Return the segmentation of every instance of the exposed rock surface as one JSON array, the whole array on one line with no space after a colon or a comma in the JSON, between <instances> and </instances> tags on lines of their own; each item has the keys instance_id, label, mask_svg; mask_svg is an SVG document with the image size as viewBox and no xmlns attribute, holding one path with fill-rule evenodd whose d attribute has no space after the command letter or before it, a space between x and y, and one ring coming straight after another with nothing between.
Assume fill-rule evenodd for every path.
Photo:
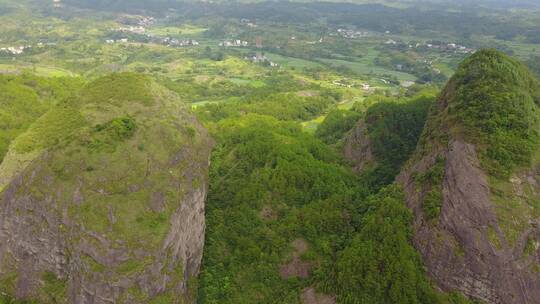
<instances>
[{"instance_id":1,"label":"exposed rock surface","mask_svg":"<svg viewBox=\"0 0 540 304\"><path fill-rule=\"evenodd\" d=\"M280 267L280 276L284 279L288 279L294 277L305 279L309 277L311 268L311 263L304 261L302 261L301 257L309 248L309 244L303 239L297 239L292 242L293 251L290 256L289 262L285 264Z\"/></svg>"},{"instance_id":2,"label":"exposed rock surface","mask_svg":"<svg viewBox=\"0 0 540 304\"><path fill-rule=\"evenodd\" d=\"M398 177L398 183L402 184L406 194L408 206L415 212L415 245L422 255L429 273L443 290L459 290L469 296L490 303L540 303L540 275L523 264L524 252L522 248L513 247L509 245L499 227L496 214L490 201L490 189L486 176L481 169L474 146L459 140L453 140L446 151L426 156ZM438 225L433 225L427 221L422 210L422 202L425 191L418 188L414 175L424 172L434 164L436 157L442 155L446 160L443 187L443 200ZM499 249L489 238L490 232L494 234L501 244ZM527 258L537 262L540 261L540 251ZM525 232L524 238L533 233L538 234L538 230L534 229Z\"/></svg>"},{"instance_id":3,"label":"exposed rock surface","mask_svg":"<svg viewBox=\"0 0 540 304\"><path fill-rule=\"evenodd\" d=\"M335 304L336 300L334 296L330 296L325 294L317 293L315 289L312 287L308 287L303 290L301 297L301 302L304 304Z\"/></svg>"},{"instance_id":4,"label":"exposed rock surface","mask_svg":"<svg viewBox=\"0 0 540 304\"><path fill-rule=\"evenodd\" d=\"M98 86L113 82L119 86L125 82L140 81L137 85L145 87L151 98L143 102L117 95L105 100L86 102L77 108L83 118L73 137L69 136L51 146L31 151L34 160L22 162L24 166L13 170L0 189L0 290L20 299L34 299L42 303L149 303L155 299L165 303L189 303L194 301L191 284L198 274L204 245L204 213L207 188L207 173L211 141L203 128L184 107L175 95L145 79L134 78L129 75L117 75L94 84ZM124 138L121 132L115 129L116 117L128 117L137 123L134 133ZM16 154L27 154L12 148L11 156L17 159ZM10 162L9 154L2 165ZM79 98L86 98L84 91Z\"/></svg>"},{"instance_id":5,"label":"exposed rock surface","mask_svg":"<svg viewBox=\"0 0 540 304\"><path fill-rule=\"evenodd\" d=\"M440 96L436 107L432 110L416 152L397 178L397 182L404 187L407 205L413 210L415 233L414 240L415 246L421 254L430 276L445 291L457 290L472 298L488 303L521 304L540 304L540 232L538 210L539 189L538 160L531 159L531 168L515 168L511 177L496 175L485 168L487 155L484 135L478 131L472 133L471 126L461 120L460 111L469 111L469 96L460 95L466 88L469 95L475 93L468 84L503 83L496 89L501 91L499 96L513 96L515 87L522 81L516 81L515 75L502 69L506 66L519 64L510 61L504 56L490 50L481 52L468 61L469 66L462 66L458 80L455 75ZM428 218L427 200L440 202L440 208L435 218ZM493 124L498 123L491 117L498 115L505 117L505 109L516 110L511 107L503 108L498 103L497 112L483 115ZM515 103L524 108L523 113L538 113L531 97L526 105ZM441 195L428 198L435 188ZM435 171L442 172L439 180L433 177ZM484 95L485 100L489 102L489 95ZM437 180L435 184L425 180ZM498 128L512 128L504 125ZM441 171L433 170L441 166Z\"/></svg>"},{"instance_id":6,"label":"exposed rock surface","mask_svg":"<svg viewBox=\"0 0 540 304\"><path fill-rule=\"evenodd\" d=\"M536 304L540 302L540 159L534 157L521 165L512 169L511 176L497 175L484 168L486 158L490 157L487 151L488 134L482 133L487 127L474 130L475 126L495 126L507 133L509 138L538 133L539 86L526 70L521 68L520 64L493 50L480 52L469 59L449 82L439 97L436 105L432 108L415 152L397 177L397 181L404 189L407 205L413 211L415 232L414 245L421 254L428 273L443 291L459 291L468 296L486 303L507 304L519 303ZM365 122L361 120L345 141L344 154L358 172L368 169L370 165L375 163L372 144L367 133ZM524 115L521 127L530 128L522 133L512 132L516 125L495 118L512 116L514 112ZM497 87L483 92L485 88L497 82ZM471 120L475 111L481 114ZM505 150L511 153L515 150Z\"/></svg>"},{"instance_id":7,"label":"exposed rock surface","mask_svg":"<svg viewBox=\"0 0 540 304\"><path fill-rule=\"evenodd\" d=\"M367 133L367 127L364 121L361 120L345 139L345 143L343 149L343 154L345 158L353 165L353 170L358 173L365 169L369 166L374 164L375 161L373 155L372 151L371 142Z\"/></svg>"}]
</instances>

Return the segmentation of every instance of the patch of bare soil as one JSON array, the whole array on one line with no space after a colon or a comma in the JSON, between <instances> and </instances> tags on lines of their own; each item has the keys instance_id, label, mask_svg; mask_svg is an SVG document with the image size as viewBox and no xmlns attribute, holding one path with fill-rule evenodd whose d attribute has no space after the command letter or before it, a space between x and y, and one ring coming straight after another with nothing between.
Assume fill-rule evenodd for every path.
<instances>
[{"instance_id":1,"label":"patch of bare soil","mask_svg":"<svg viewBox=\"0 0 540 304\"><path fill-rule=\"evenodd\" d=\"M307 90L305 91L301 91L297 92L297 95L301 97L314 97L319 95L318 92L313 91L309 91Z\"/></svg>"},{"instance_id":2,"label":"patch of bare soil","mask_svg":"<svg viewBox=\"0 0 540 304\"><path fill-rule=\"evenodd\" d=\"M264 206L260 212L259 214L262 219L265 220L276 220L278 217L278 215L276 211L274 210L269 206Z\"/></svg>"},{"instance_id":3,"label":"patch of bare soil","mask_svg":"<svg viewBox=\"0 0 540 304\"><path fill-rule=\"evenodd\" d=\"M334 296L327 295L325 294L317 293L313 287L308 287L303 290L301 297L301 303L304 304L335 304L336 300Z\"/></svg>"},{"instance_id":4,"label":"patch of bare soil","mask_svg":"<svg viewBox=\"0 0 540 304\"><path fill-rule=\"evenodd\" d=\"M303 279L308 278L310 274L311 264L307 262L301 260L301 255L305 253L309 248L309 244L303 239L300 238L293 241L292 245L294 249L291 255L288 263L281 266L279 271L282 279L286 279L294 277L298 277Z\"/></svg>"}]
</instances>

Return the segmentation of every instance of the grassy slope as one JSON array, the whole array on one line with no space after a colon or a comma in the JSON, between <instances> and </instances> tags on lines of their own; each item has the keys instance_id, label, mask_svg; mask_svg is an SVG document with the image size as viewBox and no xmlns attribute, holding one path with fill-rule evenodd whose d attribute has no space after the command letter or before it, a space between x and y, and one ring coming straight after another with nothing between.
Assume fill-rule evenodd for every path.
<instances>
[{"instance_id":1,"label":"grassy slope","mask_svg":"<svg viewBox=\"0 0 540 304\"><path fill-rule=\"evenodd\" d=\"M33 121L37 119L56 103L72 94L76 89L82 85L82 80L74 78L45 78L33 76L29 74L23 74L19 76L13 75L0 75L0 164L4 157L12 140L27 129Z\"/></svg>"}]
</instances>

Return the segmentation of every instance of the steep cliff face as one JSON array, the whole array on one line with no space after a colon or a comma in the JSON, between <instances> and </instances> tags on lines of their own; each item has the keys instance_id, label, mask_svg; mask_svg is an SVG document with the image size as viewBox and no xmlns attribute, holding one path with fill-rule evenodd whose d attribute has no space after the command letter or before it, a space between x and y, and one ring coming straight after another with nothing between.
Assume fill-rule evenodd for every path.
<instances>
[{"instance_id":1,"label":"steep cliff face","mask_svg":"<svg viewBox=\"0 0 540 304\"><path fill-rule=\"evenodd\" d=\"M375 165L376 162L372 152L372 144L368 132L366 124L363 119L357 123L357 124L346 137L344 141L343 152L344 157L352 164L354 172L359 173L371 166Z\"/></svg>"},{"instance_id":2,"label":"steep cliff face","mask_svg":"<svg viewBox=\"0 0 540 304\"><path fill-rule=\"evenodd\" d=\"M6 157L0 166L0 290L20 299L34 299L44 303L191 303L193 284L199 271L204 241L204 207L207 185L207 172L211 142L205 131L174 95L142 76L131 74L115 74L97 80L87 85L77 97L53 108L13 142Z\"/></svg>"},{"instance_id":3,"label":"steep cliff face","mask_svg":"<svg viewBox=\"0 0 540 304\"><path fill-rule=\"evenodd\" d=\"M416 152L397 178L398 183L404 187L407 203L415 215L415 246L422 255L429 273L441 288L448 291L459 290L470 297L490 303L540 303L540 163L538 142L540 91L537 81L519 63L491 49L477 53L465 61L440 95L437 105L432 109Z\"/></svg>"}]
</instances>

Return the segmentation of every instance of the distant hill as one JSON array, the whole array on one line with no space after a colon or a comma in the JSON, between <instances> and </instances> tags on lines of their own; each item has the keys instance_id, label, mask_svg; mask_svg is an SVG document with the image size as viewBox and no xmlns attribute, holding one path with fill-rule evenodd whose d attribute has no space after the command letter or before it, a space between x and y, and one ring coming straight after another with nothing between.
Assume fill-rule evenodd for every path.
<instances>
[{"instance_id":1,"label":"distant hill","mask_svg":"<svg viewBox=\"0 0 540 304\"><path fill-rule=\"evenodd\" d=\"M509 0L475 0L471 1L459 0L454 1L446 0L329 0L325 1L309 0L298 0L295 2L327 2L344 3L367 4L377 3L395 7L404 7L428 5L437 4L435 5L460 6L482 6L494 8L536 8L540 7L540 2L533 0L519 0L515 1ZM252 1L256 3L261 1ZM250 2L249 0L244 2Z\"/></svg>"}]
</instances>

